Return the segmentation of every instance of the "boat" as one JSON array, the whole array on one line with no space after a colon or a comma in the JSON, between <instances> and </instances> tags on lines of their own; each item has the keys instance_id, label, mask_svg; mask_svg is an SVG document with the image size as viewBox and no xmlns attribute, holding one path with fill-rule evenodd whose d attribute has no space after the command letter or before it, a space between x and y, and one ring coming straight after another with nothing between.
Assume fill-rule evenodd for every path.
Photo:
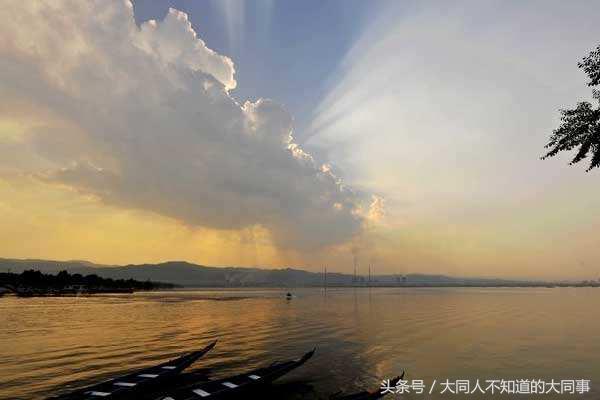
<instances>
[{"instance_id":1,"label":"boat","mask_svg":"<svg viewBox=\"0 0 600 400\"><path fill-rule=\"evenodd\" d=\"M216 340L204 348L198 351L192 352L175 359L147 368L108 380L101 383L83 388L70 393L49 399L50 400L65 400L98 399L102 398L111 400L116 399L132 398L141 394L146 393L170 382L176 378L179 373L192 364L208 352L216 345Z\"/></svg>"},{"instance_id":2,"label":"boat","mask_svg":"<svg viewBox=\"0 0 600 400\"><path fill-rule=\"evenodd\" d=\"M380 389L370 391L364 391L357 393L346 395L344 395L340 392L330 396L330 400L373 400L382 398L390 392L384 392ZM395 387L398 383L404 376L404 372L399 376L389 380L390 384L389 387Z\"/></svg>"},{"instance_id":3,"label":"boat","mask_svg":"<svg viewBox=\"0 0 600 400\"><path fill-rule=\"evenodd\" d=\"M264 385L272 382L280 377L301 366L313 356L315 349L305 354L300 359L281 362L276 362L267 367L256 369L248 372L223 379L206 382L177 390L160 397L161 400L197 400L201 398L208 398L211 400L217 400L248 393Z\"/></svg>"}]
</instances>

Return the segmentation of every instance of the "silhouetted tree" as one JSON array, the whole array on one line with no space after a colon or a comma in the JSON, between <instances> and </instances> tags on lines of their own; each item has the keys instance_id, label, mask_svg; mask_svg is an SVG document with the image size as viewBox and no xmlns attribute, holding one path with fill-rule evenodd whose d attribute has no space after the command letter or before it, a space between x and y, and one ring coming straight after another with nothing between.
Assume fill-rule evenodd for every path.
<instances>
[{"instance_id":1,"label":"silhouetted tree","mask_svg":"<svg viewBox=\"0 0 600 400\"><path fill-rule=\"evenodd\" d=\"M71 285L84 285L92 289L103 288L108 289L113 288L149 290L161 288L172 288L177 286L169 283L153 282L149 280L144 282L131 279L121 279L103 278L95 274L83 276L80 274L71 274L66 271L60 271L57 275L45 274L36 270L25 270L21 274L11 273L0 273L0 285L24 286L39 289L46 289L48 288L61 289Z\"/></svg>"},{"instance_id":2,"label":"silhouetted tree","mask_svg":"<svg viewBox=\"0 0 600 400\"><path fill-rule=\"evenodd\" d=\"M548 143L545 147L550 150L541 158L544 159L555 156L561 151L568 151L579 148L570 165L580 162L591 154L591 161L587 171L600 166L600 90L593 89L593 98L599 103L595 106L587 101L577 103L577 108L561 110L561 125L553 132ZM577 65L587 74L590 79L588 86L592 87L600 85L600 45Z\"/></svg>"},{"instance_id":3,"label":"silhouetted tree","mask_svg":"<svg viewBox=\"0 0 600 400\"><path fill-rule=\"evenodd\" d=\"M70 281L71 277L69 273L67 271L63 270L57 274L55 278L56 284L56 286L60 287L64 287L68 285Z\"/></svg>"},{"instance_id":4,"label":"silhouetted tree","mask_svg":"<svg viewBox=\"0 0 600 400\"><path fill-rule=\"evenodd\" d=\"M25 270L21 275L21 279L25 284L33 286L38 286L43 284L44 282L44 278L43 274L39 271L33 270Z\"/></svg>"}]
</instances>

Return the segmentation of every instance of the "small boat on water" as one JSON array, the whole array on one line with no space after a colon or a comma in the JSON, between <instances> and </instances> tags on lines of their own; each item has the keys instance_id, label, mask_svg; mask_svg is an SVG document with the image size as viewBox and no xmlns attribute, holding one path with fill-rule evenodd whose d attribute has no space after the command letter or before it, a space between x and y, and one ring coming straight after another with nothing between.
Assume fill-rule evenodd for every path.
<instances>
[{"instance_id":1,"label":"small boat on water","mask_svg":"<svg viewBox=\"0 0 600 400\"><path fill-rule=\"evenodd\" d=\"M385 393L380 389L370 391L363 391L358 393L346 395L339 393L335 394L330 397L330 400L373 400L382 398L389 393ZM404 376L404 371L401 375L393 379L390 379L390 387L395 387L398 383Z\"/></svg>"},{"instance_id":2,"label":"small boat on water","mask_svg":"<svg viewBox=\"0 0 600 400\"><path fill-rule=\"evenodd\" d=\"M70 393L49 399L50 400L69 400L92 399L133 399L142 394L153 390L172 381L179 373L192 364L208 352L216 345L216 340L204 348L198 351L192 352L183 356L161 364L131 373L94 385L86 387Z\"/></svg>"},{"instance_id":3,"label":"small boat on water","mask_svg":"<svg viewBox=\"0 0 600 400\"><path fill-rule=\"evenodd\" d=\"M228 398L241 394L245 394L259 388L264 385L272 382L278 378L301 366L314 355L315 349L314 349L296 360L281 362L276 362L267 367L257 369L241 374L220 380L210 381L173 391L173 392L160 398L162 400L197 400L201 398L206 398L212 400L216 400Z\"/></svg>"}]
</instances>

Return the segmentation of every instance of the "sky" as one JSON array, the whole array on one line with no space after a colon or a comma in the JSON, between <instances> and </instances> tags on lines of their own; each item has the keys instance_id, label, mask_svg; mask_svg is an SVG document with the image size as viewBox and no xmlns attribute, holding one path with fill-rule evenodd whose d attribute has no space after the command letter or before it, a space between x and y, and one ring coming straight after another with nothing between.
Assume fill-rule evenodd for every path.
<instances>
[{"instance_id":1,"label":"sky","mask_svg":"<svg viewBox=\"0 0 600 400\"><path fill-rule=\"evenodd\" d=\"M369 263L376 273L436 273L466 276L559 279L597 279L600 275L597 208L600 201L599 171L585 172L585 166L568 166L568 155L541 162L546 140L559 123L559 110L592 97L577 62L600 43L599 4L586 1L462 1L454 2L370 1L149 1L86 1L64 0L33 2L10 1L0 11L0 257L90 260L108 265L183 260L209 265L285 267L351 272L355 260L364 273Z\"/></svg>"}]
</instances>

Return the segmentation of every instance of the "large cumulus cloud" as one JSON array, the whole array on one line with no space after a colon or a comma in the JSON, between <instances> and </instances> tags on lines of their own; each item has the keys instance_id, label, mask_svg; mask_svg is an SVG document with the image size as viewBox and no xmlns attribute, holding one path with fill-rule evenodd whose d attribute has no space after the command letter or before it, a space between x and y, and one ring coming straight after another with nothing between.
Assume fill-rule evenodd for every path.
<instances>
[{"instance_id":1,"label":"large cumulus cloud","mask_svg":"<svg viewBox=\"0 0 600 400\"><path fill-rule=\"evenodd\" d=\"M191 225L223 229L239 229L259 224L270 231L278 246L299 249L346 242L361 230L368 212L362 209L363 196L343 185L327 166L320 165L293 141L291 116L275 102L263 99L239 105L229 93L236 86L234 65L230 59L213 51L196 35L184 13L171 9L162 21L148 21L137 27L129 1L109 1L53 0L30 2L10 0L0 10L0 87L2 99L7 105L0 113L26 109L33 119L43 119L19 144L11 143L10 152L21 151L37 161L21 168L49 182L68 186L114 205L146 210L174 218ZM0 153L8 151L5 143Z\"/></svg>"}]
</instances>

